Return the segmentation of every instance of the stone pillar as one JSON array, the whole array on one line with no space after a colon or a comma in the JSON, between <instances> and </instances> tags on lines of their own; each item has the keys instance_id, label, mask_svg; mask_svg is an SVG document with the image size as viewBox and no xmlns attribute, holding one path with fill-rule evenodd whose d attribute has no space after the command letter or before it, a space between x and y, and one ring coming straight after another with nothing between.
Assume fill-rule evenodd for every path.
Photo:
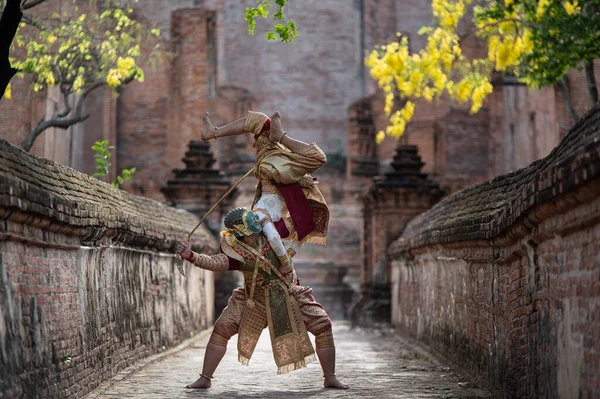
<instances>
[{"instance_id":1,"label":"stone pillar","mask_svg":"<svg viewBox=\"0 0 600 399\"><path fill-rule=\"evenodd\" d=\"M184 209L196 215L201 218L221 197L231 187L231 183L226 179L219 170L213 168L215 160L209 144L205 142L191 141L183 161L186 165L186 169L174 169L175 179L169 181L161 190L171 206ZM216 273L215 278L215 314L219 315L227 304L227 300L233 289L239 286L239 273ZM207 219L205 224L216 236L221 229L221 221L226 212L233 208L233 204L238 194L237 188L215 209Z\"/></svg>"},{"instance_id":2,"label":"stone pillar","mask_svg":"<svg viewBox=\"0 0 600 399\"><path fill-rule=\"evenodd\" d=\"M389 244L400 235L409 220L428 209L443 197L444 191L425 174L420 171L424 164L418 154L418 146L401 144L397 148L396 153L391 164L392 170L384 175L373 178L373 183L361 196L363 207L363 228L361 234L361 248L363 263L361 274L362 281L361 298L351 309L353 321L359 324L381 321L389 321L390 301L389 285L390 281L390 268L387 260L386 251Z\"/></svg>"},{"instance_id":3,"label":"stone pillar","mask_svg":"<svg viewBox=\"0 0 600 399\"><path fill-rule=\"evenodd\" d=\"M347 171L347 177L350 181L358 179L370 178L378 175L378 167L377 148L375 140L376 133L375 122L373 117L372 104L371 98L365 98L356 102L349 107L348 115L349 121L348 144Z\"/></svg>"},{"instance_id":4,"label":"stone pillar","mask_svg":"<svg viewBox=\"0 0 600 399\"><path fill-rule=\"evenodd\" d=\"M174 169L175 179L169 181L161 190L170 205L176 207L181 208L201 217L212 207L231 186L231 184L218 169L213 168L215 159L208 143L197 141L190 141L189 148L182 160L186 164L186 169ZM213 233L217 234L220 230L222 217L231 209L237 195L237 188L212 212L205 223Z\"/></svg>"},{"instance_id":5,"label":"stone pillar","mask_svg":"<svg viewBox=\"0 0 600 399\"><path fill-rule=\"evenodd\" d=\"M175 168L180 166L178 159L185 150L186 143L199 138L203 125L203 115L208 109L208 103L216 97L217 72L216 67L217 54L216 47L216 12L200 8L186 8L173 11L171 21L171 49L174 55L171 70L170 105L170 126L169 139L166 143L167 165L169 169Z\"/></svg>"}]
</instances>

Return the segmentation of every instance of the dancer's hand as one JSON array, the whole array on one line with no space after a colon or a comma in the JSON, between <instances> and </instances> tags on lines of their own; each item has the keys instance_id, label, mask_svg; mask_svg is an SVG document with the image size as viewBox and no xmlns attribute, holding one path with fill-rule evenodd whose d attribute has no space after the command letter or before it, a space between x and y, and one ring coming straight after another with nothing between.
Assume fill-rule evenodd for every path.
<instances>
[{"instance_id":1,"label":"dancer's hand","mask_svg":"<svg viewBox=\"0 0 600 399\"><path fill-rule=\"evenodd\" d=\"M184 259L189 259L191 256L191 241L188 241L187 244L183 242L179 243L179 245L177 253Z\"/></svg>"}]
</instances>

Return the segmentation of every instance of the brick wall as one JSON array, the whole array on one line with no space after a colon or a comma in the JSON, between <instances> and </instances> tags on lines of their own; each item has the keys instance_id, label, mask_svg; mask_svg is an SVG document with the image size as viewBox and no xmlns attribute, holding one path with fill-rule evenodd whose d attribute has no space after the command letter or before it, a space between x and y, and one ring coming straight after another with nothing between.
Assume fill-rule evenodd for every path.
<instances>
[{"instance_id":1,"label":"brick wall","mask_svg":"<svg viewBox=\"0 0 600 399\"><path fill-rule=\"evenodd\" d=\"M309 0L297 3L288 2L286 15L297 22L301 33L294 46L267 41L265 33L272 21L258 20L256 34L252 36L247 35L247 24L244 20L245 7L256 4L251 0L237 1L222 1L212 0L204 2L204 6L217 11L218 41L218 77L220 85L230 85L248 89L256 99L256 108L268 114L277 110L281 112L285 129L306 141L317 141L327 151L337 149L337 138L345 145L348 125L346 118L347 107L361 95L360 75L363 55L360 50L360 15L357 2L334 0Z\"/></svg>"},{"instance_id":2,"label":"brick wall","mask_svg":"<svg viewBox=\"0 0 600 399\"><path fill-rule=\"evenodd\" d=\"M208 328L213 320L213 274L187 266L187 278L180 277L173 262L173 248L198 221L192 214L167 207L154 201L129 194L68 168L28 154L0 139L0 391L3 397L80 397L137 360L180 342L193 332ZM198 249L209 253L216 250L216 241L202 228L193 238Z\"/></svg>"},{"instance_id":3,"label":"brick wall","mask_svg":"<svg viewBox=\"0 0 600 399\"><path fill-rule=\"evenodd\" d=\"M463 190L447 198L409 222L401 237L389 247L392 271L392 319L398 330L423 342L480 377L501 398L595 398L600 386L599 354L600 344L600 187L600 104L576 125L547 157L524 168Z\"/></svg>"},{"instance_id":4,"label":"brick wall","mask_svg":"<svg viewBox=\"0 0 600 399\"><path fill-rule=\"evenodd\" d=\"M143 84L135 83L123 88L117 101L108 93L99 93L90 100L91 120L67 132L57 129L46 133L36 143L32 153L67 164L89 174L96 168L89 147L94 140L107 139L117 142L113 174L119 169L137 166L138 176L124 189L156 199L163 199L159 189L168 179L173 168L182 166L181 159L190 138L198 139L202 112L222 108L229 100L220 98L220 86L235 87L252 94L254 100L247 105L268 113L278 109L282 111L286 129L299 137L319 142L327 152L336 150L340 143L352 153L350 124L346 116L348 107L358 100L379 91L367 74L361 59L372 46L394 40L397 30L409 37L412 50L418 50L424 46L423 37L416 34L419 28L430 23L432 16L430 3L412 0L401 7L394 1L312 1L301 5L289 4L287 14L297 21L302 32L295 47L266 41L264 37L268 21L259 21L256 36L247 36L244 9L252 1L198 0L149 0L138 4L135 14L138 19L158 24L164 34L160 40L151 39L142 45L148 49L159 43L169 54L163 54L160 61L144 64L147 78ZM424 171L431 174L438 182L455 190L480 181L517 168L546 155L555 145L571 123L560 96L552 89L530 93L522 87L497 85L497 90L504 95L491 97L477 119L489 122L488 165L473 175L469 170L455 172L457 167L444 144L455 142L455 134L438 129L455 116L456 105L444 97L433 104L419 103L414 118L406 133L407 144L418 145L425 164ZM15 80L15 100L0 102L0 113L7 115L0 136L14 144L19 144L26 133L54 100L50 94L31 96L24 81ZM583 73L573 70L569 75L569 89L578 112L583 113L589 106ZM387 121L383 113L383 97L371 98L376 131L385 128ZM383 170L393 157L396 141L387 138L377 150ZM466 54L485 54L483 43L466 33L463 40ZM483 141L482 130L460 131L460 137L479 142ZM231 157L229 144L214 150L218 159ZM35 8L37 13L51 12L53 6L49 3ZM230 112L219 112L227 122ZM463 164L470 160L468 156L461 160ZM60 144L71 140L71 146Z\"/></svg>"}]
</instances>

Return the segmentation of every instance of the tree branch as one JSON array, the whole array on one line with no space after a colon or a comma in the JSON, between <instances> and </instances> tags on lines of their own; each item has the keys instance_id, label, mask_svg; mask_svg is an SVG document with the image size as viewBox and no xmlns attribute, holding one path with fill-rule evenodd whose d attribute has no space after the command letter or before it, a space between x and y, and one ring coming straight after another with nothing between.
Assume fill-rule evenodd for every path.
<instances>
[{"instance_id":1,"label":"tree branch","mask_svg":"<svg viewBox=\"0 0 600 399\"><path fill-rule=\"evenodd\" d=\"M489 27L494 27L502 23L507 22L515 22L534 29L539 29L540 25L535 24L531 22L523 20L516 18L506 18L493 23L485 24L482 28Z\"/></svg>"},{"instance_id":2,"label":"tree branch","mask_svg":"<svg viewBox=\"0 0 600 399\"><path fill-rule=\"evenodd\" d=\"M85 121L90 115L83 115L83 108L86 97L94 90L106 84L105 79L100 79L83 91L77 103L75 115L71 118L64 119L59 117L58 115L54 115L52 119L39 121L41 122L31 130L25 139L22 146L25 151L29 151L31 148L36 138L47 129L53 127L64 129L81 122Z\"/></svg>"},{"instance_id":3,"label":"tree branch","mask_svg":"<svg viewBox=\"0 0 600 399\"><path fill-rule=\"evenodd\" d=\"M24 5L23 3L23 10L26 10L34 7L46 1L47 0L28 0L30 1L26 1Z\"/></svg>"},{"instance_id":4,"label":"tree branch","mask_svg":"<svg viewBox=\"0 0 600 399\"><path fill-rule=\"evenodd\" d=\"M588 93L590 98L591 105L592 107L597 103L599 99L597 86L595 77L594 72L594 65L593 60L585 60L585 73L587 84Z\"/></svg>"},{"instance_id":5,"label":"tree branch","mask_svg":"<svg viewBox=\"0 0 600 399\"><path fill-rule=\"evenodd\" d=\"M557 85L562 95L565 102L567 108L570 114L574 121L575 122L577 122L580 118L573 106L570 100L569 94L567 88L567 84L564 76L560 81L558 81Z\"/></svg>"},{"instance_id":6,"label":"tree branch","mask_svg":"<svg viewBox=\"0 0 600 399\"><path fill-rule=\"evenodd\" d=\"M47 28L41 24L43 23L36 21L35 21L33 17L27 14L23 14L23 19L22 17L23 22L30 26L34 27L41 31L42 31Z\"/></svg>"},{"instance_id":7,"label":"tree branch","mask_svg":"<svg viewBox=\"0 0 600 399\"><path fill-rule=\"evenodd\" d=\"M0 99L2 98L10 81L17 71L16 69L12 68L9 59L9 49L16 33L20 22L22 18L22 14L19 8L19 2L12 1L8 1L4 9L0 18Z\"/></svg>"},{"instance_id":8,"label":"tree branch","mask_svg":"<svg viewBox=\"0 0 600 399\"><path fill-rule=\"evenodd\" d=\"M60 89L63 99L65 108L62 112L58 113L57 117L59 118L63 118L67 116L71 111L72 109L71 105L69 101L69 90L68 90L62 85L60 85Z\"/></svg>"}]
</instances>

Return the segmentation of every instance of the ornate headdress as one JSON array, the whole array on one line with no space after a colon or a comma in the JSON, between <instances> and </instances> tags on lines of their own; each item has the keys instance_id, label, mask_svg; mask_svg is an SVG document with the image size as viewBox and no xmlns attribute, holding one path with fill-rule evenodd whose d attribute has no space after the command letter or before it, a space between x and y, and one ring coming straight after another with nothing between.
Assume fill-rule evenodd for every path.
<instances>
[{"instance_id":1,"label":"ornate headdress","mask_svg":"<svg viewBox=\"0 0 600 399\"><path fill-rule=\"evenodd\" d=\"M261 227L258 215L242 207L236 208L230 211L225 215L224 222L227 231L238 237L248 236L261 231Z\"/></svg>"}]
</instances>

